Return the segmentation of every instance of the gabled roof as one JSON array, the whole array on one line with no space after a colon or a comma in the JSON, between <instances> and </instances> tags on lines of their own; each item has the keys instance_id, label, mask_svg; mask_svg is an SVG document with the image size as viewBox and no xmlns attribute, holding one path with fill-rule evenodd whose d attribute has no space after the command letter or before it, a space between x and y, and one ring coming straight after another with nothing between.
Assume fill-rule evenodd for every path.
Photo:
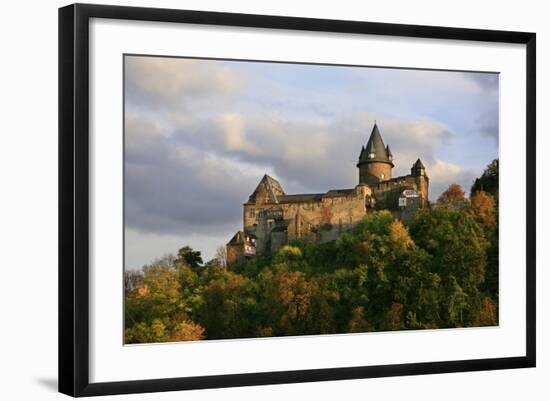
<instances>
[{"instance_id":1,"label":"gabled roof","mask_svg":"<svg viewBox=\"0 0 550 401\"><path fill-rule=\"evenodd\" d=\"M250 233L246 233L242 231L237 231L237 232L231 239L228 243L227 245L242 245L246 243L247 241L247 237L250 239L256 239L255 235Z\"/></svg>"},{"instance_id":2,"label":"gabled roof","mask_svg":"<svg viewBox=\"0 0 550 401\"><path fill-rule=\"evenodd\" d=\"M246 239L245 235L243 231L238 231L232 238L228 243L228 245L241 245L245 243Z\"/></svg>"},{"instance_id":3,"label":"gabled roof","mask_svg":"<svg viewBox=\"0 0 550 401\"><path fill-rule=\"evenodd\" d=\"M383 162L392 164L389 156L391 156L391 152L389 151L389 147L386 147L382 139L380 132L376 123L375 123L366 146L362 147L359 159L359 163L368 162Z\"/></svg>"},{"instance_id":4,"label":"gabled roof","mask_svg":"<svg viewBox=\"0 0 550 401\"><path fill-rule=\"evenodd\" d=\"M279 182L275 179L266 174L265 174L258 185L254 191L250 196L248 202L256 203L258 194L263 191L267 194L266 203L279 203L279 197L285 195L285 193L282 187Z\"/></svg>"}]
</instances>

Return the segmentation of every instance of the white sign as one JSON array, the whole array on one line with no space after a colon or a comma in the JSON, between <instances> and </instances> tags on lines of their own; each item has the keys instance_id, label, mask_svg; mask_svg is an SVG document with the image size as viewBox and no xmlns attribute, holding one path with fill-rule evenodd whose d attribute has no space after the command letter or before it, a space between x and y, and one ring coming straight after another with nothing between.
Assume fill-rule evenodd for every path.
<instances>
[{"instance_id":1,"label":"white sign","mask_svg":"<svg viewBox=\"0 0 550 401\"><path fill-rule=\"evenodd\" d=\"M399 200L399 206L401 207L405 207L407 204L407 198L405 197L400 197Z\"/></svg>"},{"instance_id":2,"label":"white sign","mask_svg":"<svg viewBox=\"0 0 550 401\"><path fill-rule=\"evenodd\" d=\"M402 192L402 194L403 196L408 197L417 197L419 196L417 192L415 190L411 189L407 189Z\"/></svg>"}]
</instances>

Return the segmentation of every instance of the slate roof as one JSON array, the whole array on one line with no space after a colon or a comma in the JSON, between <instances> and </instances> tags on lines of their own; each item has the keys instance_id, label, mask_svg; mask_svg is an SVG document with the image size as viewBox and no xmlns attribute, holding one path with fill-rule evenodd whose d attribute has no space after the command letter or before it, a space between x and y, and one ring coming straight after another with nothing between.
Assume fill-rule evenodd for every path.
<instances>
[{"instance_id":1,"label":"slate roof","mask_svg":"<svg viewBox=\"0 0 550 401\"><path fill-rule=\"evenodd\" d=\"M228 243L228 245L241 245L245 243L246 239L245 235L243 231L238 231L232 238Z\"/></svg>"},{"instance_id":2,"label":"slate roof","mask_svg":"<svg viewBox=\"0 0 550 401\"><path fill-rule=\"evenodd\" d=\"M265 187L268 193L268 197L269 203L279 203L279 196L286 195L280 183L275 179L266 174L265 174L260 182L254 191L249 198L249 202L255 203L257 195L261 187Z\"/></svg>"},{"instance_id":3,"label":"slate roof","mask_svg":"<svg viewBox=\"0 0 550 401\"><path fill-rule=\"evenodd\" d=\"M375 123L366 146L363 146L359 157L359 164L367 162L380 162L389 163L393 165L392 161L390 160L391 152L388 147L385 146L377 124ZM374 157L370 157L368 156L374 153Z\"/></svg>"},{"instance_id":4,"label":"slate roof","mask_svg":"<svg viewBox=\"0 0 550 401\"><path fill-rule=\"evenodd\" d=\"M315 202L320 202L324 194L320 193L315 193L317 194L300 194L288 195L280 196L279 198L279 202L282 203L294 203Z\"/></svg>"},{"instance_id":5,"label":"slate roof","mask_svg":"<svg viewBox=\"0 0 550 401\"><path fill-rule=\"evenodd\" d=\"M330 190L326 193L303 194L285 195L279 197L279 203L293 203L316 202L320 202L324 198L346 197L353 193L355 189L338 189L334 190Z\"/></svg>"},{"instance_id":6,"label":"slate roof","mask_svg":"<svg viewBox=\"0 0 550 401\"><path fill-rule=\"evenodd\" d=\"M242 231L237 231L237 232L231 239L228 243L228 245L242 245L246 243L247 241L247 236L251 239L256 239L255 235L251 233L246 233Z\"/></svg>"},{"instance_id":7,"label":"slate roof","mask_svg":"<svg viewBox=\"0 0 550 401\"><path fill-rule=\"evenodd\" d=\"M419 157L415 163L414 162L413 169L425 169L425 168L421 160L420 159Z\"/></svg>"},{"instance_id":8,"label":"slate roof","mask_svg":"<svg viewBox=\"0 0 550 401\"><path fill-rule=\"evenodd\" d=\"M337 189L333 190L329 190L323 197L330 197L328 198L335 197L343 197L348 196L354 192L354 189Z\"/></svg>"}]
</instances>

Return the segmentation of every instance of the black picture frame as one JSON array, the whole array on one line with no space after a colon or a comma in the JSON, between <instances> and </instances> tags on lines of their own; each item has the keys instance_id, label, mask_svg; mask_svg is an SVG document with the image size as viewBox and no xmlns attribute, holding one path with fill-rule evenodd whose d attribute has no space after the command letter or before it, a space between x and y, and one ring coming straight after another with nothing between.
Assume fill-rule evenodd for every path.
<instances>
[{"instance_id":1,"label":"black picture frame","mask_svg":"<svg viewBox=\"0 0 550 401\"><path fill-rule=\"evenodd\" d=\"M535 159L536 129L536 33L455 28L259 15L98 5L75 4L59 8L59 391L72 396L87 396L227 387L366 378L535 367L536 361L536 287L536 200ZM91 18L150 21L210 25L394 36L525 44L526 48L526 181L527 185L526 202L526 349L525 356L500 358L337 368L158 379L115 382L89 383L89 193L89 74L89 23Z\"/></svg>"}]
</instances>

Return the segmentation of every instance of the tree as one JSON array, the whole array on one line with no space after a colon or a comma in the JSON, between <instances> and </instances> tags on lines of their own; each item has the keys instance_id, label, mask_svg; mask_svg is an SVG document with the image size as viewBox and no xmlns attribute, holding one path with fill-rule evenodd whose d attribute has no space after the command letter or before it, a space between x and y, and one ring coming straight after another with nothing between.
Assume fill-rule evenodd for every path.
<instances>
[{"instance_id":1,"label":"tree","mask_svg":"<svg viewBox=\"0 0 550 401\"><path fill-rule=\"evenodd\" d=\"M196 268L203 264L203 262L200 251L195 251L189 246L185 246L180 248L177 255L176 263L183 263L188 264L191 268Z\"/></svg>"},{"instance_id":2,"label":"tree","mask_svg":"<svg viewBox=\"0 0 550 401\"><path fill-rule=\"evenodd\" d=\"M494 197L486 192L482 191L476 191L471 198L471 210L474 216L479 223L486 227L486 231L490 234L493 229L496 228L497 221L496 220L496 203Z\"/></svg>"},{"instance_id":3,"label":"tree","mask_svg":"<svg viewBox=\"0 0 550 401\"><path fill-rule=\"evenodd\" d=\"M481 176L475 180L471 188L470 197L478 191L482 191L486 192L490 194L496 199L498 199L499 187L499 159L494 159L485 169Z\"/></svg>"},{"instance_id":4,"label":"tree","mask_svg":"<svg viewBox=\"0 0 550 401\"><path fill-rule=\"evenodd\" d=\"M483 228L474 218L470 212L464 209L441 208L425 209L418 213L412 229L413 238L416 244L430 254L429 271L438 275L441 280L441 307L440 311L444 326L453 327L457 325L466 326L474 324L476 318L480 300L479 288L484 283L486 275L488 242L484 234ZM470 303L471 308L462 308L464 302Z\"/></svg>"},{"instance_id":5,"label":"tree","mask_svg":"<svg viewBox=\"0 0 550 401\"><path fill-rule=\"evenodd\" d=\"M268 271L259 275L260 295L261 293L260 315L263 322L262 327L269 327L272 331L273 335L295 335L308 333L308 318L309 310L315 289L315 283L306 279L305 275L300 272L291 272L279 271L275 273Z\"/></svg>"},{"instance_id":6,"label":"tree","mask_svg":"<svg viewBox=\"0 0 550 401\"><path fill-rule=\"evenodd\" d=\"M169 341L175 342L176 341L189 341L200 340L204 338L203 334L205 330L200 325L188 320L177 323L169 335Z\"/></svg>"},{"instance_id":7,"label":"tree","mask_svg":"<svg viewBox=\"0 0 550 401\"><path fill-rule=\"evenodd\" d=\"M368 332L373 329L372 325L365 319L365 308L361 306L353 308L351 318L349 322L349 332L352 333Z\"/></svg>"},{"instance_id":8,"label":"tree","mask_svg":"<svg viewBox=\"0 0 550 401\"><path fill-rule=\"evenodd\" d=\"M482 302L482 305L480 311L479 320L478 324L481 326L487 326L494 325L498 324L497 303L489 297L485 297Z\"/></svg>"},{"instance_id":9,"label":"tree","mask_svg":"<svg viewBox=\"0 0 550 401\"><path fill-rule=\"evenodd\" d=\"M453 275L451 275L449 279L449 297L447 305L447 310L449 318L449 323L454 327L460 327L464 325L464 311L468 309L469 305L468 300L468 295L461 287Z\"/></svg>"},{"instance_id":10,"label":"tree","mask_svg":"<svg viewBox=\"0 0 550 401\"><path fill-rule=\"evenodd\" d=\"M142 285L143 277L141 271L135 270L128 270L124 272L124 284L125 292L127 293L134 290Z\"/></svg>"},{"instance_id":11,"label":"tree","mask_svg":"<svg viewBox=\"0 0 550 401\"><path fill-rule=\"evenodd\" d=\"M229 271L222 271L218 269L217 273L213 275L204 288L202 293L204 302L197 311L198 321L205 329L205 336L210 339L218 339L252 337L256 336L254 330L256 323L255 313L258 296L255 291L254 284L247 278Z\"/></svg>"},{"instance_id":12,"label":"tree","mask_svg":"<svg viewBox=\"0 0 550 401\"><path fill-rule=\"evenodd\" d=\"M222 245L217 248L216 253L216 259L218 260L219 264L223 269L227 268L227 251L226 247Z\"/></svg>"},{"instance_id":13,"label":"tree","mask_svg":"<svg viewBox=\"0 0 550 401\"><path fill-rule=\"evenodd\" d=\"M437 200L437 205L439 206L451 208L458 208L462 207L466 204L465 193L460 185L455 183L450 185L448 189L441 194Z\"/></svg>"}]
</instances>

